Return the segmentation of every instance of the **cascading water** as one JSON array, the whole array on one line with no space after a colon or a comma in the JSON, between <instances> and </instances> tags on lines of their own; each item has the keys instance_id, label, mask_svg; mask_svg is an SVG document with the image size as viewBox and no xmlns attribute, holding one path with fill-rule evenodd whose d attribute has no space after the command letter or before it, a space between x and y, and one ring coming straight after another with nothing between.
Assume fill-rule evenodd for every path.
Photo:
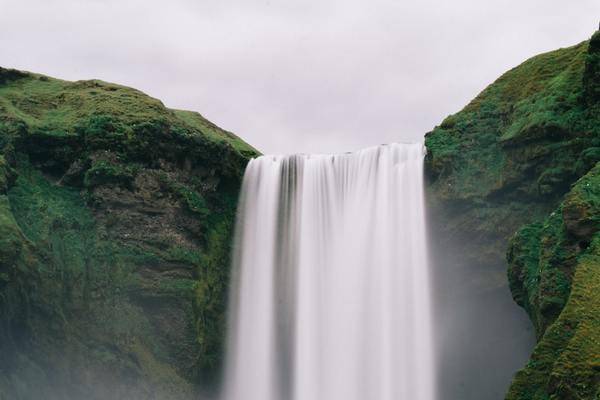
<instances>
[{"instance_id":1,"label":"cascading water","mask_svg":"<svg viewBox=\"0 0 600 400\"><path fill-rule=\"evenodd\" d=\"M238 215L230 312L229 337L224 394L225 400L431 400L435 397L429 279L426 257L422 170L424 150L422 144L392 144L341 155L262 156L251 161L246 169Z\"/></svg>"}]
</instances>

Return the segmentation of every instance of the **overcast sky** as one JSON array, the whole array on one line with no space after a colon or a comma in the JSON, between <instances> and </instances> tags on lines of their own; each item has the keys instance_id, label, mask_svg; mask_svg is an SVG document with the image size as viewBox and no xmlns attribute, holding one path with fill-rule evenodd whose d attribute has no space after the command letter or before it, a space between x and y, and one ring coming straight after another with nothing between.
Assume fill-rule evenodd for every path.
<instances>
[{"instance_id":1,"label":"overcast sky","mask_svg":"<svg viewBox=\"0 0 600 400\"><path fill-rule=\"evenodd\" d=\"M538 53L572 45L588 38L598 26L600 14L600 0L458 0L454 1L430 0L168 0L0 0L0 65L37 72L69 80L98 78L134 87L162 100L167 106L198 111L221 127L232 131L265 153L320 152L343 152L386 142L419 140L448 114L454 113L503 72Z\"/></svg>"}]
</instances>

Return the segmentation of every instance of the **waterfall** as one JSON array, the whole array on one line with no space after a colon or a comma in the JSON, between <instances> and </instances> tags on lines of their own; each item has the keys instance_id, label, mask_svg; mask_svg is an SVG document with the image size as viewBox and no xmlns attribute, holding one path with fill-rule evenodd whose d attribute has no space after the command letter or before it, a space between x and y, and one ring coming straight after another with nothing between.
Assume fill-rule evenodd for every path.
<instances>
[{"instance_id":1,"label":"waterfall","mask_svg":"<svg viewBox=\"0 0 600 400\"><path fill-rule=\"evenodd\" d=\"M250 161L245 172L238 214L230 300L229 333L223 395L226 400L433 400L435 396L429 282L426 254L423 190L423 164L424 148L422 144L390 144L338 155L263 156Z\"/></svg>"}]
</instances>

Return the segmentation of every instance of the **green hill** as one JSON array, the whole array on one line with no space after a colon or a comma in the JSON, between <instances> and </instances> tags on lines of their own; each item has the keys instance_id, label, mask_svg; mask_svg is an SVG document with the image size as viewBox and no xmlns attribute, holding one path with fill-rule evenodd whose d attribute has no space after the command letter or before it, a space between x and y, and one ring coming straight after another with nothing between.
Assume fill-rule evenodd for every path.
<instances>
[{"instance_id":1,"label":"green hill","mask_svg":"<svg viewBox=\"0 0 600 400\"><path fill-rule=\"evenodd\" d=\"M168 109L159 101L133 89L99 81L68 82L26 72L0 69L0 355L0 399L158 398L163 399L195 398L200 383L214 383L221 359L228 258L238 190L246 162L258 152L231 133L222 130L197 113Z\"/></svg>"}]
</instances>

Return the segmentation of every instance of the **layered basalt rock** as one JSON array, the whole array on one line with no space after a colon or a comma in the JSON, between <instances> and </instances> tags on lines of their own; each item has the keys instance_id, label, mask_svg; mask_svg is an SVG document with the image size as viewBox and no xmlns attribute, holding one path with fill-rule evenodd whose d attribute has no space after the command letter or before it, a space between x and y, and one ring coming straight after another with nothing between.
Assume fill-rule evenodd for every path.
<instances>
[{"instance_id":1,"label":"layered basalt rock","mask_svg":"<svg viewBox=\"0 0 600 400\"><path fill-rule=\"evenodd\" d=\"M95 399L195 399L200 391L216 383L222 354L228 261L237 195L246 161L258 153L232 134L217 127L196 113L168 109L160 102L136 90L99 81L66 82L31 73L0 69L0 312L0 398Z\"/></svg>"}]
</instances>

